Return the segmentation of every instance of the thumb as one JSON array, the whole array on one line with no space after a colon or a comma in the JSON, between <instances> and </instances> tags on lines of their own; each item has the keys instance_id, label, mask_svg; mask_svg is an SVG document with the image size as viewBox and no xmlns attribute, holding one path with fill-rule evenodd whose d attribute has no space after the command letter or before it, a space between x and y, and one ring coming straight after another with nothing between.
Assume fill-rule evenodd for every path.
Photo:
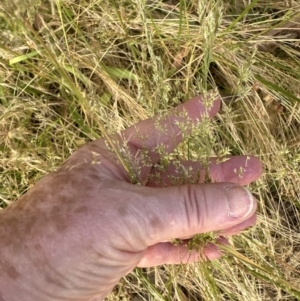
<instances>
[{"instance_id":1,"label":"thumb","mask_svg":"<svg viewBox=\"0 0 300 301\"><path fill-rule=\"evenodd\" d=\"M257 202L251 193L245 188L236 184L230 183L212 183L210 184L194 184L163 188L147 188L153 190L146 195L151 195L151 200L148 199L147 205L143 207L147 211L144 216L146 216L148 226L145 234L146 244L150 246L160 242L183 237L189 237L199 233L226 230L247 220L254 214L257 206Z\"/></svg>"}]
</instances>

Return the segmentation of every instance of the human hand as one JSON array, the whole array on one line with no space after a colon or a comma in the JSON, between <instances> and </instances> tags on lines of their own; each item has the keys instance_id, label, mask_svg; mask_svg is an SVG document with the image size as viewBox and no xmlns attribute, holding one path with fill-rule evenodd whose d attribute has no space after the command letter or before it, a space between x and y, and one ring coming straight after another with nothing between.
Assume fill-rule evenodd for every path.
<instances>
[{"instance_id":1,"label":"human hand","mask_svg":"<svg viewBox=\"0 0 300 301\"><path fill-rule=\"evenodd\" d=\"M210 244L203 248L202 255L195 251L189 251L185 244L176 246L169 242L176 238L189 238L198 233L213 231L222 235L236 234L255 223L256 201L248 191L240 186L250 183L261 175L261 163L255 157L239 156L217 165L213 158L209 167L210 175L217 183L193 184L173 186L167 176L176 174L176 168L171 163L163 172L157 167L160 157L158 149L163 146L166 152L171 152L183 138L177 123L184 119L179 113L185 111L189 118L196 123L207 112L211 118L219 111L220 101L216 100L210 110L205 109L201 97L197 97L172 110L169 117L149 119L127 129L122 134L111 137L113 141L119 140L119 146L125 145L126 150L134 160L130 167L122 149L115 144L119 157L111 151L104 139L97 140L87 144L78 150L56 171L45 177L15 203L0 213L0 246L1 250L0 267L0 301L31 300L29 301L68 300L84 301L91 300L102 300L118 282L120 278L130 272L137 266L144 267L157 265L193 262L205 256L210 260L222 256L216 245ZM200 182L204 180L205 172L197 162L181 162L184 167L192 167L196 175L200 169ZM148 175L160 175L166 187L157 187ZM137 181L144 185L133 185L128 172L134 172L139 170ZM242 179L233 171L241 167L245 168ZM120 164L121 159L127 168ZM158 126L164 129L159 131Z\"/></svg>"}]
</instances>

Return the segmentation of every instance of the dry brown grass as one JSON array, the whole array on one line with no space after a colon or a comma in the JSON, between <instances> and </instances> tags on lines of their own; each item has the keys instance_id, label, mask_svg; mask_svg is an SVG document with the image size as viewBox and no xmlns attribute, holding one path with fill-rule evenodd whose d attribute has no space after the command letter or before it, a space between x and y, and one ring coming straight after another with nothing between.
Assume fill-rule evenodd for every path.
<instances>
[{"instance_id":1,"label":"dry brown grass","mask_svg":"<svg viewBox=\"0 0 300 301\"><path fill-rule=\"evenodd\" d=\"M299 5L297 1L252 1L249 6L247 1L190 1L96 0L32 1L6 0L0 4L0 172L0 205L4 208L26 191L41 177L61 164L79 145L103 135L103 128L109 134L182 103L190 97L214 88L224 96L223 108L217 119L207 125L204 133L200 131L181 146L176 153L186 158L201 159L208 155L249 154L258 156L264 164L264 175L250 187L260 203L258 226L231 240L238 253L231 252L221 260L210 264L198 264L186 266L168 266L139 270L124 279L107 300L289 300L296 300L300 294L300 192L300 149L299 60L300 40Z\"/></svg>"}]
</instances>

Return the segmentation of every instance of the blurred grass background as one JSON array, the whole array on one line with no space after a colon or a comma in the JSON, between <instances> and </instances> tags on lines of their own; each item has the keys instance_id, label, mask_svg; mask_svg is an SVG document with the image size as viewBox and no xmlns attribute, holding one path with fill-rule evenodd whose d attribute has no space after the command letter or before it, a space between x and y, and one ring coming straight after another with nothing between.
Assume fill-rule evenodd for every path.
<instances>
[{"instance_id":1,"label":"blurred grass background","mask_svg":"<svg viewBox=\"0 0 300 301\"><path fill-rule=\"evenodd\" d=\"M109 134L123 129L141 120L166 111L194 96L213 89L223 97L223 108L216 119L179 147L178 154L187 159L200 159L206 156L217 156L246 154L257 155L263 163L264 175L250 187L260 203L257 226L232 239L232 247L221 260L211 263L140 269L123 279L107 300L252 300L300 300L300 63L300 2L291 0L188 0L118 0L3 0L0 4L0 206L5 208L33 185L44 175L55 169L79 146L103 135L103 129Z\"/></svg>"}]
</instances>

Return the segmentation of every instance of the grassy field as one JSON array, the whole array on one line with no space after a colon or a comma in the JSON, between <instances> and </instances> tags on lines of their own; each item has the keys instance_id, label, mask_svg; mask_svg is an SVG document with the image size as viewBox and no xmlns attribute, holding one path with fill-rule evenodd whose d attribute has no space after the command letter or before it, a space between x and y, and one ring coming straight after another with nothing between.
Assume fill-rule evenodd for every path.
<instances>
[{"instance_id":1,"label":"grassy field","mask_svg":"<svg viewBox=\"0 0 300 301\"><path fill-rule=\"evenodd\" d=\"M84 143L103 136L103 130L110 134L156 114L164 112L196 95L214 90L223 97L223 107L217 118L201 127L178 148L172 156L204 161L209 156L249 154L258 156L264 164L263 176L249 187L259 201L258 225L231 240L232 247L223 251L227 254L220 260L211 263L139 269L124 279L106 300L181 300L240 300L259 301L300 300L300 48L300 2L295 0L168 0L3 0L0 4L0 206L4 208L35 184L38 179L56 168L77 148Z\"/></svg>"}]
</instances>

